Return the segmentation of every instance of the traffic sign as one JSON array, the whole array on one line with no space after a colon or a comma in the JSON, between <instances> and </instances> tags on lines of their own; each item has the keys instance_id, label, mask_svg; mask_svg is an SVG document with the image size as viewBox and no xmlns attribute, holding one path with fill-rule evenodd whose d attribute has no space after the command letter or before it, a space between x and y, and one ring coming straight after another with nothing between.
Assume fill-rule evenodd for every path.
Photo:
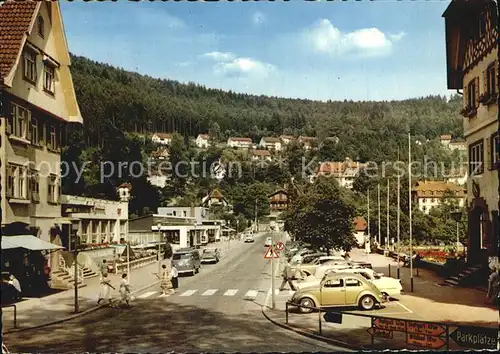
<instances>
[{"instance_id":1,"label":"traffic sign","mask_svg":"<svg viewBox=\"0 0 500 354\"><path fill-rule=\"evenodd\" d=\"M391 331L406 332L406 323L404 320L394 319L381 318L377 318L372 321L372 327L375 328L383 329Z\"/></svg>"},{"instance_id":2,"label":"traffic sign","mask_svg":"<svg viewBox=\"0 0 500 354\"><path fill-rule=\"evenodd\" d=\"M407 333L407 344L413 345L415 346L428 348L433 349L439 349L443 347L447 342L441 337L425 335L412 333Z\"/></svg>"},{"instance_id":3,"label":"traffic sign","mask_svg":"<svg viewBox=\"0 0 500 354\"><path fill-rule=\"evenodd\" d=\"M389 339L393 339L393 331L377 328L368 328L367 331L370 334L374 337L379 337Z\"/></svg>"},{"instance_id":4,"label":"traffic sign","mask_svg":"<svg viewBox=\"0 0 500 354\"><path fill-rule=\"evenodd\" d=\"M284 246L283 242L277 242L276 244L276 248L278 252L283 251L285 246Z\"/></svg>"},{"instance_id":5,"label":"traffic sign","mask_svg":"<svg viewBox=\"0 0 500 354\"><path fill-rule=\"evenodd\" d=\"M471 327L467 327L459 327L449 335L459 346L466 348L481 349L497 349L497 345L498 335L499 330L494 328Z\"/></svg>"},{"instance_id":6,"label":"traffic sign","mask_svg":"<svg viewBox=\"0 0 500 354\"><path fill-rule=\"evenodd\" d=\"M438 336L442 335L446 333L446 328L445 326L433 323L408 321L407 324L407 333L421 334L433 336Z\"/></svg>"},{"instance_id":7,"label":"traffic sign","mask_svg":"<svg viewBox=\"0 0 500 354\"><path fill-rule=\"evenodd\" d=\"M279 258L279 254L276 251L272 246L269 246L266 251L264 258L267 259L275 258L275 259Z\"/></svg>"}]
</instances>

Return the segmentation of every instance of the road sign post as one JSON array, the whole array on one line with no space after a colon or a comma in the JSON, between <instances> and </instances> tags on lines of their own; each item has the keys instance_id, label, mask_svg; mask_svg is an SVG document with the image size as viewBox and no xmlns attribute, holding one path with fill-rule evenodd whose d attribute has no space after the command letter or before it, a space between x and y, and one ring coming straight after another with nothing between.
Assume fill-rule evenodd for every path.
<instances>
[{"instance_id":1,"label":"road sign post","mask_svg":"<svg viewBox=\"0 0 500 354\"><path fill-rule=\"evenodd\" d=\"M457 344L461 347L465 348L478 349L497 349L498 338L499 330L494 328L475 327L469 326L464 326L462 327L458 327L455 331L450 334L451 339Z\"/></svg>"},{"instance_id":2,"label":"road sign post","mask_svg":"<svg viewBox=\"0 0 500 354\"><path fill-rule=\"evenodd\" d=\"M272 285L271 283L272 289L272 309L275 309L275 277L274 258L274 253L272 258L271 258L272 278ZM275 234L276 233L272 232L272 243L271 248L273 249L273 253L275 252L274 248L275 244Z\"/></svg>"}]
</instances>

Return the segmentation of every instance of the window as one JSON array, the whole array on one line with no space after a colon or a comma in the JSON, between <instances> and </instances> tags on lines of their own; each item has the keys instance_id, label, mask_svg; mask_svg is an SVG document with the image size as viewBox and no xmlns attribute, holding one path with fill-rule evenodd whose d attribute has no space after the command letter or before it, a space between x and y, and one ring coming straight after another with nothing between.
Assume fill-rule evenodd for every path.
<instances>
[{"instance_id":1,"label":"window","mask_svg":"<svg viewBox=\"0 0 500 354\"><path fill-rule=\"evenodd\" d=\"M491 96L495 94L497 89L496 84L496 76L495 63L494 63L490 65L486 71L486 92L484 92L488 94Z\"/></svg>"},{"instance_id":2,"label":"window","mask_svg":"<svg viewBox=\"0 0 500 354\"><path fill-rule=\"evenodd\" d=\"M29 135L31 142L36 145L40 145L40 136L38 123L38 119L32 117L30 126Z\"/></svg>"},{"instance_id":3,"label":"window","mask_svg":"<svg viewBox=\"0 0 500 354\"><path fill-rule=\"evenodd\" d=\"M27 169L23 166L13 165L11 164L7 166L7 188L6 192L7 196L12 198L19 199L27 199Z\"/></svg>"},{"instance_id":4,"label":"window","mask_svg":"<svg viewBox=\"0 0 500 354\"><path fill-rule=\"evenodd\" d=\"M53 175L50 175L48 179L48 192L47 201L50 203L57 203L57 176Z\"/></svg>"},{"instance_id":5,"label":"window","mask_svg":"<svg viewBox=\"0 0 500 354\"><path fill-rule=\"evenodd\" d=\"M11 103L11 112L8 118L7 127L7 132L19 138L26 139L27 135L27 128L30 115L30 112L26 109L16 104Z\"/></svg>"},{"instance_id":6,"label":"window","mask_svg":"<svg viewBox=\"0 0 500 354\"><path fill-rule=\"evenodd\" d=\"M329 280L324 283L324 287L333 288L338 288L343 287L343 280L341 279L332 279L334 280Z\"/></svg>"},{"instance_id":7,"label":"window","mask_svg":"<svg viewBox=\"0 0 500 354\"><path fill-rule=\"evenodd\" d=\"M43 89L47 92L51 93L52 95L54 92L54 81L55 71L54 67L51 66L46 63L44 65L44 74Z\"/></svg>"},{"instance_id":8,"label":"window","mask_svg":"<svg viewBox=\"0 0 500 354\"><path fill-rule=\"evenodd\" d=\"M475 96L476 88L476 81L474 78L467 86L467 108L472 109L476 107L476 94Z\"/></svg>"},{"instance_id":9,"label":"window","mask_svg":"<svg viewBox=\"0 0 500 354\"><path fill-rule=\"evenodd\" d=\"M365 279L370 280L371 280L371 278L367 273L363 272L358 272L356 273L364 277Z\"/></svg>"},{"instance_id":10,"label":"window","mask_svg":"<svg viewBox=\"0 0 500 354\"><path fill-rule=\"evenodd\" d=\"M42 16L39 16L37 20L38 31L38 35L40 35L43 39L44 35L44 20Z\"/></svg>"},{"instance_id":11,"label":"window","mask_svg":"<svg viewBox=\"0 0 500 354\"><path fill-rule=\"evenodd\" d=\"M469 145L469 173L471 176L481 174L484 172L484 145L482 140L473 144Z\"/></svg>"},{"instance_id":12,"label":"window","mask_svg":"<svg viewBox=\"0 0 500 354\"><path fill-rule=\"evenodd\" d=\"M35 52L31 50L28 50L24 52L24 78L27 80L33 82L31 83L36 83L37 76L36 59L37 56Z\"/></svg>"},{"instance_id":13,"label":"window","mask_svg":"<svg viewBox=\"0 0 500 354\"><path fill-rule=\"evenodd\" d=\"M55 150L58 148L57 135L55 126L47 124L46 127L46 132L47 138L46 136L47 147L51 150Z\"/></svg>"},{"instance_id":14,"label":"window","mask_svg":"<svg viewBox=\"0 0 500 354\"><path fill-rule=\"evenodd\" d=\"M39 202L39 175L37 171L33 170L30 171L29 182L29 188L31 196L31 200L35 202Z\"/></svg>"},{"instance_id":15,"label":"window","mask_svg":"<svg viewBox=\"0 0 500 354\"><path fill-rule=\"evenodd\" d=\"M345 282L346 287L351 287L362 286L361 282L359 280L352 278L347 278Z\"/></svg>"},{"instance_id":16,"label":"window","mask_svg":"<svg viewBox=\"0 0 500 354\"><path fill-rule=\"evenodd\" d=\"M498 133L491 135L491 169L495 169L498 162L499 162L500 156L500 139Z\"/></svg>"}]
</instances>

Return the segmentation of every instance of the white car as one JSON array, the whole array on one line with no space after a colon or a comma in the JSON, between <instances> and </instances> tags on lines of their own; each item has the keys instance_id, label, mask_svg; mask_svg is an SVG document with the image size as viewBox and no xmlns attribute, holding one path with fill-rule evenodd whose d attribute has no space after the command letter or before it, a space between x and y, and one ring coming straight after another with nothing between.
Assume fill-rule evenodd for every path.
<instances>
[{"instance_id":1,"label":"white car","mask_svg":"<svg viewBox=\"0 0 500 354\"><path fill-rule=\"evenodd\" d=\"M253 234L246 234L244 237L244 242L246 243L250 242L254 242L255 241L254 238Z\"/></svg>"},{"instance_id":2,"label":"white car","mask_svg":"<svg viewBox=\"0 0 500 354\"><path fill-rule=\"evenodd\" d=\"M272 244L272 237L267 237L265 241L264 247L265 246L271 246Z\"/></svg>"},{"instance_id":3,"label":"white car","mask_svg":"<svg viewBox=\"0 0 500 354\"><path fill-rule=\"evenodd\" d=\"M330 273L337 273L337 272L358 274L370 281L385 295L387 295L392 298L396 298L401 295L402 290L401 280L390 277L386 277L381 273L377 273L371 269L365 268L344 268L340 265L329 269L322 269L316 274L308 277L295 285L300 289L309 286L319 286L320 283L324 276ZM316 276L322 276L319 278Z\"/></svg>"}]
</instances>

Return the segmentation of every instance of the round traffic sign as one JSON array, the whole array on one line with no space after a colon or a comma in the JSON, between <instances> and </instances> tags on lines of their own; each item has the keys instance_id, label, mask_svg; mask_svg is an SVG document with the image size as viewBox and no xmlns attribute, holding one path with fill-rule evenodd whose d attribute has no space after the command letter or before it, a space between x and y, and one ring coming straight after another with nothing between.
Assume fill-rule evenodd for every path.
<instances>
[{"instance_id":1,"label":"round traffic sign","mask_svg":"<svg viewBox=\"0 0 500 354\"><path fill-rule=\"evenodd\" d=\"M284 245L283 242L277 242L276 244L276 248L278 251L282 251L284 249Z\"/></svg>"}]
</instances>

